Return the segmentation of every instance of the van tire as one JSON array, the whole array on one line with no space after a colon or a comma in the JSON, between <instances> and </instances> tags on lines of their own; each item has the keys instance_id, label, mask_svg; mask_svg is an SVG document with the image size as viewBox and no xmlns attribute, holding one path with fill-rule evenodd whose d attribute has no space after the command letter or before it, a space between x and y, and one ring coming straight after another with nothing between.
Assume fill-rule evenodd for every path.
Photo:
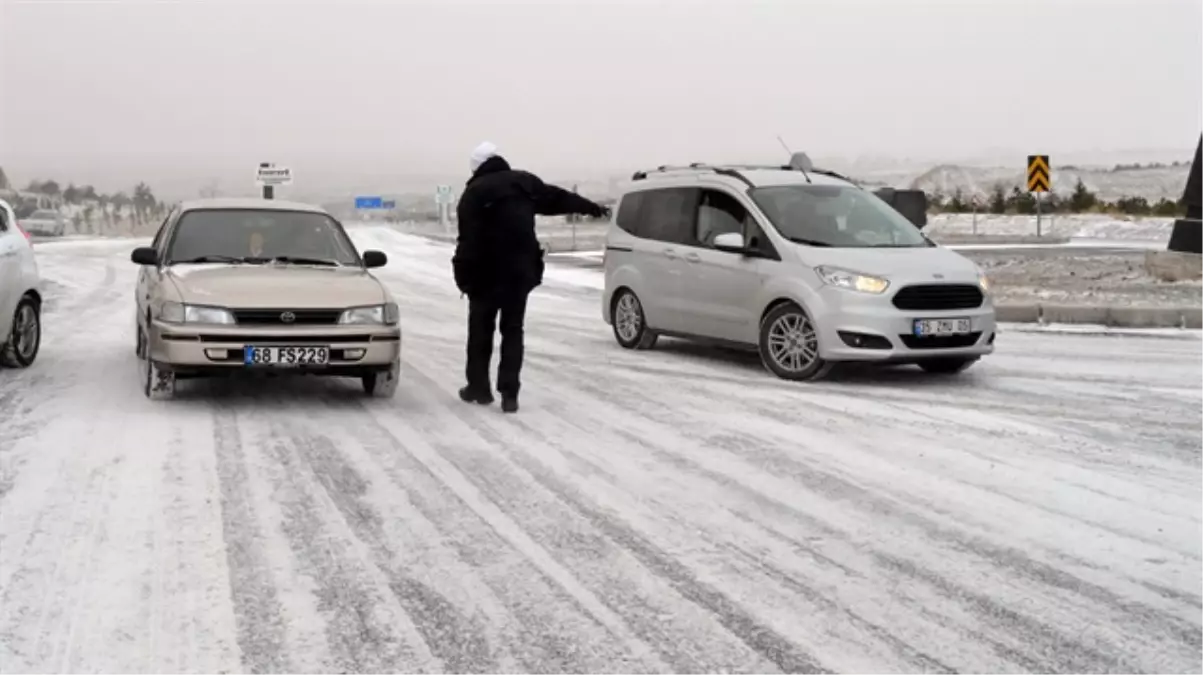
<instances>
[{"instance_id":1,"label":"van tire","mask_svg":"<svg viewBox=\"0 0 1203 675\"><path fill-rule=\"evenodd\" d=\"M793 302L786 302L775 307L766 314L760 325L759 351L763 365L776 376L782 379L797 381L814 381L825 377L835 365L819 357L817 329L803 309ZM799 348L805 345L813 347L814 356L794 367L790 362L792 353L797 358ZM788 353L782 354L781 349L788 349ZM776 343L778 350L771 348Z\"/></svg>"},{"instance_id":2,"label":"van tire","mask_svg":"<svg viewBox=\"0 0 1203 675\"><path fill-rule=\"evenodd\" d=\"M611 324L617 343L625 349L648 350L654 348L659 335L648 327L641 303L633 291L623 288L616 293L611 303L610 312Z\"/></svg>"}]
</instances>

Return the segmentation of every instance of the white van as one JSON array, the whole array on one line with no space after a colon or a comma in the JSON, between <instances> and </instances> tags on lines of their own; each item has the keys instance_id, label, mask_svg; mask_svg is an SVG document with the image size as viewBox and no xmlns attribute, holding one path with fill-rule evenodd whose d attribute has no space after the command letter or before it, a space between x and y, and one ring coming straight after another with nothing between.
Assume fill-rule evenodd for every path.
<instances>
[{"instance_id":1,"label":"white van","mask_svg":"<svg viewBox=\"0 0 1203 675\"><path fill-rule=\"evenodd\" d=\"M635 174L620 200L606 238L603 314L621 347L649 350L660 335L701 339L758 349L765 367L783 379L812 380L824 376L836 362L915 363L930 372L955 374L994 350L995 314L986 277L972 261L929 240L917 227L875 195L835 173L814 168L801 152L786 166L711 166L665 167Z\"/></svg>"}]
</instances>

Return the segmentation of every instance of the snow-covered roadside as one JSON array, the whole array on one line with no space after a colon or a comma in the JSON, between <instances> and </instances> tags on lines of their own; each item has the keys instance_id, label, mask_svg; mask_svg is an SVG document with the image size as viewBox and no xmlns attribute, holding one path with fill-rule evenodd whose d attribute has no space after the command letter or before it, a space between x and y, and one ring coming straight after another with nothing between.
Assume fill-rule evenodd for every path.
<instances>
[{"instance_id":1,"label":"snow-covered roadside","mask_svg":"<svg viewBox=\"0 0 1203 675\"><path fill-rule=\"evenodd\" d=\"M1168 243L1174 221L1170 218L1155 218L1118 217L1105 214L1055 214L1041 218L1041 233L1044 237L1076 240L1128 241ZM924 231L934 238L953 236L962 237L975 234L981 236L1032 237L1036 235L1036 216L979 214L975 217L971 214L932 214Z\"/></svg>"}]
</instances>

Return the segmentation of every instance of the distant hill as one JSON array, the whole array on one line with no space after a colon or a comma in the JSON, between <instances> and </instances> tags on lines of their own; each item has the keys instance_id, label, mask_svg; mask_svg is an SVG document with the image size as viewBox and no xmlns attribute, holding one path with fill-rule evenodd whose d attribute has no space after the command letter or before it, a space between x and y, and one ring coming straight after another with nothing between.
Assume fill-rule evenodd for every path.
<instances>
[{"instance_id":1,"label":"distant hill","mask_svg":"<svg viewBox=\"0 0 1203 675\"><path fill-rule=\"evenodd\" d=\"M1189 165L1115 169L1066 167L1059 169L1054 166L1052 176L1054 193L1069 195L1079 180L1102 199L1112 201L1124 197L1143 197L1152 203L1163 198L1175 201L1182 196L1189 170ZM1013 186L1023 185L1026 179L1022 167L1018 170L1000 167L972 167L945 164L934 167L916 176L896 175L887 182L950 198L959 188L965 199L975 196L982 198L988 197L995 185L1001 184L1008 193ZM878 175L879 180L885 177Z\"/></svg>"}]
</instances>

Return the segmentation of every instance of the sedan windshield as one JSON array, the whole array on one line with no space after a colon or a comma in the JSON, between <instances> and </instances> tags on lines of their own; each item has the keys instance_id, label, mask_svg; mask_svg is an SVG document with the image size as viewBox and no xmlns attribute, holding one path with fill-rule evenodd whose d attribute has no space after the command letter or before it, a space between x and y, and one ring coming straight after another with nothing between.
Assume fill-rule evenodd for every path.
<instances>
[{"instance_id":1,"label":"sedan windshield","mask_svg":"<svg viewBox=\"0 0 1203 675\"><path fill-rule=\"evenodd\" d=\"M750 195L783 237L794 242L815 246L842 248L883 248L924 247L933 246L911 222L878 197L867 191L854 187L815 185L768 186L751 189Z\"/></svg>"},{"instance_id":2,"label":"sedan windshield","mask_svg":"<svg viewBox=\"0 0 1203 675\"><path fill-rule=\"evenodd\" d=\"M359 265L359 259L352 244L335 221L324 214L298 211L221 209L189 211L183 215L176 227L165 258L167 263L268 263L334 266L339 265Z\"/></svg>"},{"instance_id":3,"label":"sedan windshield","mask_svg":"<svg viewBox=\"0 0 1203 675\"><path fill-rule=\"evenodd\" d=\"M29 219L38 220L57 220L60 214L58 212L49 210L37 210L32 213Z\"/></svg>"}]
</instances>

